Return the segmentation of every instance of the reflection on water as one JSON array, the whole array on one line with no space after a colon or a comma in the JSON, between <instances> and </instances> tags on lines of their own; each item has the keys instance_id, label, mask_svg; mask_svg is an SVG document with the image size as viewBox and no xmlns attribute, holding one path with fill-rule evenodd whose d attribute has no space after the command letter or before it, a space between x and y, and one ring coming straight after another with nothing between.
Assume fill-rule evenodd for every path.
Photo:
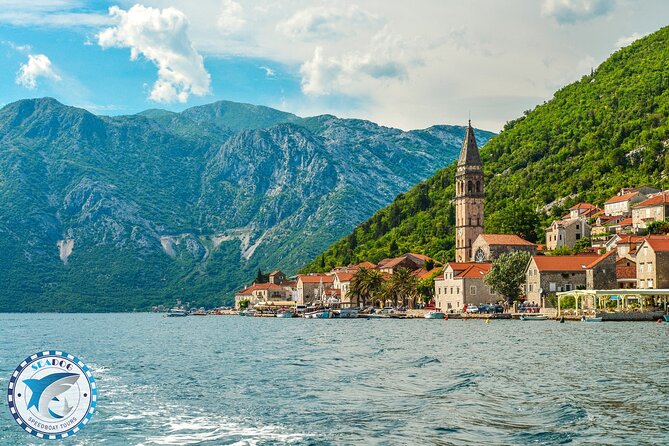
<instances>
[{"instance_id":1,"label":"reflection on water","mask_svg":"<svg viewBox=\"0 0 669 446\"><path fill-rule=\"evenodd\" d=\"M15 366L29 354L46 349L61 349L77 355L91 366L100 390L98 410L91 423L70 443L75 444L141 445L222 444L250 445L289 444L491 444L495 445L610 444L669 444L669 324L633 323L582 324L575 323L496 321L488 325L482 321L398 320L316 320L222 317L164 318L155 314L90 315L4 315L0 316L0 385L4 387ZM42 444L20 430L5 408L0 414L0 444Z\"/></svg>"}]
</instances>

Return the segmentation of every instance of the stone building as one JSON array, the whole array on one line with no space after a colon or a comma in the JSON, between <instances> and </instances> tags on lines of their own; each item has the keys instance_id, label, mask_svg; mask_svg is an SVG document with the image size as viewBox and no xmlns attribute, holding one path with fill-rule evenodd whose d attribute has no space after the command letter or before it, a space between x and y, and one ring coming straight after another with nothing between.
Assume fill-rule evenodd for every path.
<instances>
[{"instance_id":1,"label":"stone building","mask_svg":"<svg viewBox=\"0 0 669 446\"><path fill-rule=\"evenodd\" d=\"M269 283L280 285L286 280L286 276L283 272L279 270L276 270L269 274Z\"/></svg>"},{"instance_id":2,"label":"stone building","mask_svg":"<svg viewBox=\"0 0 669 446\"><path fill-rule=\"evenodd\" d=\"M636 271L637 273L636 261L626 257L619 257L616 263L617 289L632 289L637 287L637 278Z\"/></svg>"},{"instance_id":3,"label":"stone building","mask_svg":"<svg viewBox=\"0 0 669 446\"><path fill-rule=\"evenodd\" d=\"M605 202L604 207L605 214L609 216L624 216L631 217L632 213L632 206L647 199L649 195L659 192L659 189L648 187L641 187L637 188L624 188L616 195Z\"/></svg>"},{"instance_id":4,"label":"stone building","mask_svg":"<svg viewBox=\"0 0 669 446\"><path fill-rule=\"evenodd\" d=\"M462 311L465 305L479 305L485 303L493 303L499 301L502 297L494 292L485 284L484 279L492 265L489 263L471 263L449 262L444 269L443 275L435 280L435 305L445 312L455 312Z\"/></svg>"},{"instance_id":5,"label":"stone building","mask_svg":"<svg viewBox=\"0 0 669 446\"><path fill-rule=\"evenodd\" d=\"M552 250L562 247L566 247L573 248L578 240L583 238L590 237L591 231L591 227L588 223L588 218L584 216L559 220L555 220L546 230L546 245L547 249Z\"/></svg>"},{"instance_id":6,"label":"stone building","mask_svg":"<svg viewBox=\"0 0 669 446\"><path fill-rule=\"evenodd\" d=\"M586 266L586 289L593 290L599 290L616 289L617 285L616 251L611 251L596 259Z\"/></svg>"},{"instance_id":7,"label":"stone building","mask_svg":"<svg viewBox=\"0 0 669 446\"><path fill-rule=\"evenodd\" d=\"M601 256L594 254L581 254L572 256L552 256L536 255L531 258L525 271L526 279L525 293L527 302L538 304L542 307L546 306L546 297L562 291L570 291L576 289L584 289L586 285L586 267Z\"/></svg>"},{"instance_id":8,"label":"stone building","mask_svg":"<svg viewBox=\"0 0 669 446\"><path fill-rule=\"evenodd\" d=\"M665 289L669 288L669 236L662 238L650 238L645 240L640 246L636 255L638 288L643 289Z\"/></svg>"},{"instance_id":9,"label":"stone building","mask_svg":"<svg viewBox=\"0 0 669 446\"><path fill-rule=\"evenodd\" d=\"M502 254L520 251L529 252L533 255L537 253L537 245L523 239L517 235L507 234L480 234L476 239L472 246L473 257L472 261L481 262L494 261Z\"/></svg>"},{"instance_id":10,"label":"stone building","mask_svg":"<svg viewBox=\"0 0 669 446\"><path fill-rule=\"evenodd\" d=\"M340 290L340 298L342 305L357 306L357 299L353 299L350 293L350 284L351 280L355 274L355 271L338 271L334 273L333 288Z\"/></svg>"},{"instance_id":11,"label":"stone building","mask_svg":"<svg viewBox=\"0 0 669 446\"><path fill-rule=\"evenodd\" d=\"M648 227L649 224L655 221L661 221L667 219L669 216L669 191L664 191L664 192L656 194L637 204L632 207L632 220L633 228L636 233L644 233Z\"/></svg>"},{"instance_id":12,"label":"stone building","mask_svg":"<svg viewBox=\"0 0 669 446\"><path fill-rule=\"evenodd\" d=\"M484 207L484 180L483 169L473 129L469 120L456 170L455 186L456 190L455 194L456 212L455 219L456 235L455 258L457 262L466 262L472 259L472 246L477 237L483 233Z\"/></svg>"},{"instance_id":13,"label":"stone building","mask_svg":"<svg viewBox=\"0 0 669 446\"><path fill-rule=\"evenodd\" d=\"M324 300L329 290L333 289L334 277L333 275L312 274L310 275L298 275L297 286L297 302L301 305L308 305L320 300Z\"/></svg>"}]
</instances>

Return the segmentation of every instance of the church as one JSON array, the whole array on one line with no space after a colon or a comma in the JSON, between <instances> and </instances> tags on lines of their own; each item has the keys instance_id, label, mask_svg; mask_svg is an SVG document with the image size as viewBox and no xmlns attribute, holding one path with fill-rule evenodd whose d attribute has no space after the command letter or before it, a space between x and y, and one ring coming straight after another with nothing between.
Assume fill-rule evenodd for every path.
<instances>
[{"instance_id":1,"label":"church","mask_svg":"<svg viewBox=\"0 0 669 446\"><path fill-rule=\"evenodd\" d=\"M473 128L470 120L467 127L460 155L456 166L455 185L455 202L456 206L455 219L456 238L455 251L455 262L459 263L472 262L487 262L495 260L500 254L516 251L525 251L535 254L537 246L515 235L505 234L484 234L484 180L483 167L479 153Z\"/></svg>"}]
</instances>

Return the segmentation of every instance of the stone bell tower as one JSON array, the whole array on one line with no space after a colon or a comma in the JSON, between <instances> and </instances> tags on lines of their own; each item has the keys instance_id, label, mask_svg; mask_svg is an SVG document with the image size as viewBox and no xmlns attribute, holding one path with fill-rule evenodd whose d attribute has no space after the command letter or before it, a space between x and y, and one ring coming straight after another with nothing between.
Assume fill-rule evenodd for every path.
<instances>
[{"instance_id":1,"label":"stone bell tower","mask_svg":"<svg viewBox=\"0 0 669 446\"><path fill-rule=\"evenodd\" d=\"M466 131L460 156L457 163L455 183L456 189L455 197L456 207L456 243L455 258L456 262L469 262L473 260L472 245L477 237L483 233L484 201L484 180L483 169L473 129L470 120Z\"/></svg>"}]
</instances>

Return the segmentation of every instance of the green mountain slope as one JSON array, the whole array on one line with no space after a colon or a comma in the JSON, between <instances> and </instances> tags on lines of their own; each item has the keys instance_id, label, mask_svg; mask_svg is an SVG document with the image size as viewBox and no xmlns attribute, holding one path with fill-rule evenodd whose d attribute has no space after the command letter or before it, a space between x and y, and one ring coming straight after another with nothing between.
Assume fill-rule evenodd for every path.
<instances>
[{"instance_id":1,"label":"green mountain slope","mask_svg":"<svg viewBox=\"0 0 669 446\"><path fill-rule=\"evenodd\" d=\"M438 126L410 132L378 126L372 122L324 116L302 118L265 107L223 102L192 108L180 113L152 110L133 116L104 117L45 98L19 101L0 109L0 281L6 285L0 296L0 311L122 311L147 308L156 304L171 304L177 299L211 307L231 301L233 292L255 277L256 270L280 267L289 274L403 192L455 158L464 133L463 127Z\"/></svg>"},{"instance_id":2,"label":"green mountain slope","mask_svg":"<svg viewBox=\"0 0 669 446\"><path fill-rule=\"evenodd\" d=\"M481 152L486 178L485 232L521 232L530 238L541 239L544 225L552 218L563 215L566 209L578 201L587 201L600 204L625 186L650 185L667 188L669 171L669 30L668 26L616 52L590 75L557 91L552 99L506 125L503 131L488 142ZM390 206L378 212L349 235L332 246L304 269L319 270L323 259L328 267L338 264L368 260L374 261L400 252L413 251L425 253L441 260L453 260L454 192L454 167L450 166L396 199Z\"/></svg>"}]
</instances>

